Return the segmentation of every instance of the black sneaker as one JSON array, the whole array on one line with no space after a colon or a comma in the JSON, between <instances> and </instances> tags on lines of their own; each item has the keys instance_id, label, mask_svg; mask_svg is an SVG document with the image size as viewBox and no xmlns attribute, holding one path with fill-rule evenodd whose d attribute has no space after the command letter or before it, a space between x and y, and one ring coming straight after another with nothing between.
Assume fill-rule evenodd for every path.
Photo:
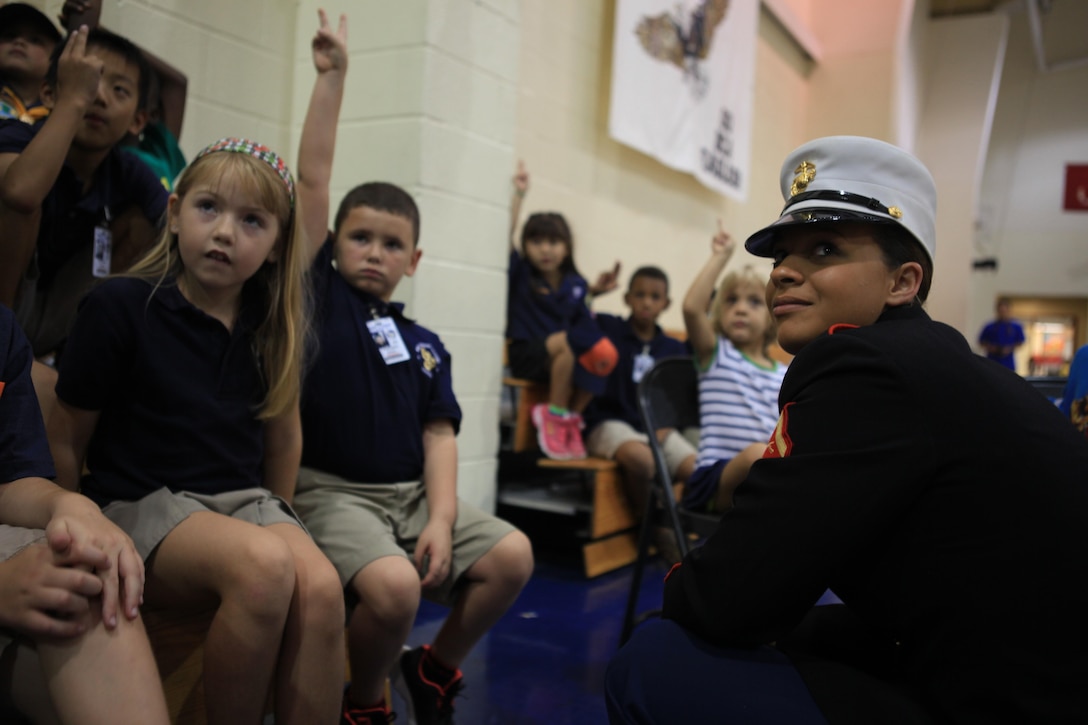
<instances>
[{"instance_id":1,"label":"black sneaker","mask_svg":"<svg viewBox=\"0 0 1088 725\"><path fill-rule=\"evenodd\" d=\"M460 670L457 670L446 682L437 682L428 678L423 669L423 654L430 647L426 645L413 649L405 649L400 658L398 676L394 678L393 685L404 700L408 709L408 725L453 725L453 700L464 687Z\"/></svg>"}]
</instances>

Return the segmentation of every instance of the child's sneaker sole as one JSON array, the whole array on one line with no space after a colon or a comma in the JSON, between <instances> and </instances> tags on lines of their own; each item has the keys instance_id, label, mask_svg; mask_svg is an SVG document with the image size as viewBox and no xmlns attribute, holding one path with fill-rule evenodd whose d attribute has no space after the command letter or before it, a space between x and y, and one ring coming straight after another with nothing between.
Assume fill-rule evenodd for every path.
<instances>
[{"instance_id":1,"label":"child's sneaker sole","mask_svg":"<svg viewBox=\"0 0 1088 725\"><path fill-rule=\"evenodd\" d=\"M588 458L581 432L584 426L581 415L575 413L571 413L568 418L564 420L567 442L568 459L577 460Z\"/></svg>"},{"instance_id":2,"label":"child's sneaker sole","mask_svg":"<svg viewBox=\"0 0 1088 725\"><path fill-rule=\"evenodd\" d=\"M551 413L548 404L542 403L534 406L531 411L531 418L537 430L538 445L543 453L549 458L556 460L567 460L571 458L570 452L566 448L566 435L565 422L562 418ZM548 435L549 425L555 433L554 437Z\"/></svg>"}]
</instances>

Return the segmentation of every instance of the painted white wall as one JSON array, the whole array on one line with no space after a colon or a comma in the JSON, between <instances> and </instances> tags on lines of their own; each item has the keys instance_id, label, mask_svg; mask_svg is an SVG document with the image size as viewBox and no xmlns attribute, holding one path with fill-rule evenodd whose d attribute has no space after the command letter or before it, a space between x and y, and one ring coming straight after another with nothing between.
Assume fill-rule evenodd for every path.
<instances>
[{"instance_id":1,"label":"painted white wall","mask_svg":"<svg viewBox=\"0 0 1088 725\"><path fill-rule=\"evenodd\" d=\"M809 83L808 138L846 134L867 136L893 141L898 83L897 78L899 27L904 0L836 0L836 3L815 3L812 14L813 29L820 41L825 55L814 69Z\"/></svg>"},{"instance_id":2,"label":"painted white wall","mask_svg":"<svg viewBox=\"0 0 1088 725\"><path fill-rule=\"evenodd\" d=\"M929 4L927 0L909 0L901 6L899 25L896 32L896 89L893 104L893 143L911 152L915 149L924 88L924 73L928 31Z\"/></svg>"},{"instance_id":3,"label":"painted white wall","mask_svg":"<svg viewBox=\"0 0 1088 725\"><path fill-rule=\"evenodd\" d=\"M1088 67L1043 73L1037 70L1025 13L1012 14L1009 45L981 189L976 254L998 259L997 272L978 271L972 275L972 295L968 329L973 337L992 316L995 298L1002 295L1052 297L1088 297L1088 212L1063 212L1065 164L1088 162Z\"/></svg>"},{"instance_id":4,"label":"painted white wall","mask_svg":"<svg viewBox=\"0 0 1088 725\"><path fill-rule=\"evenodd\" d=\"M974 229L979 203L979 192L1004 54L1008 22L1004 15L981 15L943 19L929 23L926 88L918 132L917 155L927 165L935 180L938 193L937 218L937 245L933 286L927 307L931 316L951 325L967 335L968 298Z\"/></svg>"}]
</instances>

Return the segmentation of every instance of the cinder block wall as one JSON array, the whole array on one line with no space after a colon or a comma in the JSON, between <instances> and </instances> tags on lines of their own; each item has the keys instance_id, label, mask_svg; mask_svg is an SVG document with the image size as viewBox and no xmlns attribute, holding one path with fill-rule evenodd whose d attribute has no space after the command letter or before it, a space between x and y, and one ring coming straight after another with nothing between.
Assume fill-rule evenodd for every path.
<instances>
[{"instance_id":1,"label":"cinder block wall","mask_svg":"<svg viewBox=\"0 0 1088 725\"><path fill-rule=\"evenodd\" d=\"M396 2L332 0L328 2L273 0L103 0L102 25L126 36L180 69L190 81L181 146L189 158L208 143L228 134L257 138L285 154L293 165L300 130L314 77L309 44L318 24L317 7L324 7L334 25L341 11L349 14L349 81L341 119L333 185L334 205L354 184L379 179L398 183L414 194L421 208L423 261L416 277L403 281L395 297L407 304L407 313L439 332L453 355L454 385L465 415L459 442L461 495L483 508L494 508L503 332L505 324L505 242L509 171L512 167L518 59L520 3L516 0L400 0ZM63 2L49 0L37 5L54 18Z\"/></svg>"}]
</instances>

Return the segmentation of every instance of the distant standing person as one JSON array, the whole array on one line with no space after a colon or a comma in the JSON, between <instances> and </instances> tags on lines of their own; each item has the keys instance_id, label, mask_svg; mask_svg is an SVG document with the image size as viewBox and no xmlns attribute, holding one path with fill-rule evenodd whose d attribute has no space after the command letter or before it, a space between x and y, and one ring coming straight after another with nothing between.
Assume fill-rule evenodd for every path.
<instances>
[{"instance_id":1,"label":"distant standing person","mask_svg":"<svg viewBox=\"0 0 1088 725\"><path fill-rule=\"evenodd\" d=\"M978 341L985 351L986 357L999 363L1015 371L1014 350L1025 342L1025 337L1022 325L1011 317L1009 309L1009 302L1007 298L1002 298L997 301L996 306L997 319L984 326Z\"/></svg>"}]
</instances>

